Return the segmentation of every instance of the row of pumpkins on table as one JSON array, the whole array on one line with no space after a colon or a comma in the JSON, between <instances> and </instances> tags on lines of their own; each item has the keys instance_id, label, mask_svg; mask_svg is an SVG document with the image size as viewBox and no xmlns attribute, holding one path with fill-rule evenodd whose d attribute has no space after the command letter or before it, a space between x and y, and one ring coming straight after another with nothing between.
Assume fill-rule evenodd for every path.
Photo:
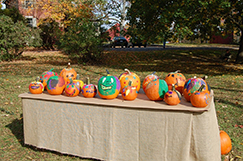
<instances>
[{"instance_id":1,"label":"row of pumpkins on table","mask_svg":"<svg viewBox=\"0 0 243 161\"><path fill-rule=\"evenodd\" d=\"M79 95L80 92L83 96L88 98L93 97L98 93L101 98L108 99L113 99L117 97L120 92L124 100L135 100L140 89L141 82L139 77L135 73L131 72L127 69L118 78L110 74L107 69L107 75L101 77L98 82L98 85L90 84L90 81L87 77L86 84L81 80L79 80L79 76L73 68L72 69L69 62L67 69L65 68L61 71L59 75L51 70L43 72L42 74L36 82L31 82L29 86L29 91L33 94L40 94L46 89L49 94L54 95L59 95L64 93L66 96L73 97ZM210 92L210 86L206 83L205 78L192 78L186 79L184 75L178 71L172 72L167 75L164 80L159 78L155 73L155 72L151 74L146 76L142 84L142 87L146 95L150 100L154 101L158 101L163 100L169 105L175 105L179 104L183 95L187 101L191 102L193 106L198 107L206 107L208 104Z\"/></svg>"},{"instance_id":2,"label":"row of pumpkins on table","mask_svg":"<svg viewBox=\"0 0 243 161\"><path fill-rule=\"evenodd\" d=\"M46 89L50 95L59 95L64 93L67 96L72 97L77 96L81 92L83 96L88 98L93 97L98 93L101 98L108 99L113 99L117 97L120 92L125 100L132 100L136 99L141 84L140 79L135 73L131 72L127 69L118 77L110 75L109 71L107 69L107 75L103 76L99 79L97 87L93 84L90 84L90 81L87 77L86 84L81 80L79 80L79 76L73 68L72 69L69 62L67 69L65 68L61 71L59 75L51 70L43 72L42 74L36 82L31 82L29 86L29 91L33 94L40 94ZM164 100L167 104L171 105L175 105L179 104L183 95L187 101L191 102L193 106L198 107L206 107L208 104L210 92L210 86L206 83L205 78L192 78L186 79L184 75L178 71L172 72L167 75L164 80L160 79L155 73L155 72L151 74L146 76L142 84L142 88L149 99L155 101ZM229 136L225 131L221 130L220 132L221 146L221 155L227 154L232 150L231 140Z\"/></svg>"}]
</instances>

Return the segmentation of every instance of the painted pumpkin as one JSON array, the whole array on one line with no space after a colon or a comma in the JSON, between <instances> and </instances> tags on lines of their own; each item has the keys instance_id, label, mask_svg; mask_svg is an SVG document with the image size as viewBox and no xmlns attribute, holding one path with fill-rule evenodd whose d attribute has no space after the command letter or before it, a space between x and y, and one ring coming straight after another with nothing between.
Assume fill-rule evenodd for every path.
<instances>
[{"instance_id":1,"label":"painted pumpkin","mask_svg":"<svg viewBox=\"0 0 243 161\"><path fill-rule=\"evenodd\" d=\"M202 107L200 108L206 107L209 103L210 96L208 92L204 90L203 92L203 89L205 86L203 83L198 90L193 93L192 94L190 98L190 100L191 104L195 107Z\"/></svg>"},{"instance_id":2,"label":"painted pumpkin","mask_svg":"<svg viewBox=\"0 0 243 161\"><path fill-rule=\"evenodd\" d=\"M98 84L98 93L101 98L108 99L113 99L117 97L120 91L121 87L119 79L115 76L110 75L109 71L107 69L106 72L107 70L107 75L105 76L103 76L99 79Z\"/></svg>"},{"instance_id":3,"label":"painted pumpkin","mask_svg":"<svg viewBox=\"0 0 243 161\"><path fill-rule=\"evenodd\" d=\"M84 83L81 79L80 81L80 75L78 73L77 76L75 80L72 81L76 84L80 84L79 85L80 89L81 92L83 85L84 87ZM80 83L78 83L78 82L79 82Z\"/></svg>"},{"instance_id":4,"label":"painted pumpkin","mask_svg":"<svg viewBox=\"0 0 243 161\"><path fill-rule=\"evenodd\" d=\"M72 78L72 80L75 80L77 76L77 75L76 71L72 68L71 67L70 63L69 62L67 68L64 68L62 71L61 69L60 76L64 78L66 84L68 84L69 80L69 78Z\"/></svg>"},{"instance_id":5,"label":"painted pumpkin","mask_svg":"<svg viewBox=\"0 0 243 161\"><path fill-rule=\"evenodd\" d=\"M75 82L71 79L73 78L68 78L70 79L69 83L65 86L65 95L69 97L74 97L79 95L80 91L80 82L76 81L78 82Z\"/></svg>"},{"instance_id":6,"label":"painted pumpkin","mask_svg":"<svg viewBox=\"0 0 243 161\"><path fill-rule=\"evenodd\" d=\"M41 76L40 77L40 82L42 82L42 85L43 83L45 90L46 88L47 82L50 77L53 76L57 76L58 74L57 73L52 71L54 68L51 69L51 70L43 72Z\"/></svg>"},{"instance_id":7,"label":"painted pumpkin","mask_svg":"<svg viewBox=\"0 0 243 161\"><path fill-rule=\"evenodd\" d=\"M175 86L175 89L181 93L182 95L184 87L186 80L185 76L181 73L180 72L178 69L177 71L169 73L165 78L165 80L167 83L169 90L172 90L172 84L176 85Z\"/></svg>"},{"instance_id":8,"label":"painted pumpkin","mask_svg":"<svg viewBox=\"0 0 243 161\"><path fill-rule=\"evenodd\" d=\"M82 95L87 98L91 98L96 96L97 93L97 89L95 85L94 84L90 84L90 80L88 77L86 80L86 86L85 84L82 88Z\"/></svg>"},{"instance_id":9,"label":"painted pumpkin","mask_svg":"<svg viewBox=\"0 0 243 161\"><path fill-rule=\"evenodd\" d=\"M208 86L205 80L205 78L201 78L193 77L195 78L190 78L186 81L183 92L183 96L184 96L186 100L190 102L190 98L192 94L193 93L199 89L202 84L204 84L205 85L203 89L203 91L205 91L209 93L210 93L210 89L209 84Z\"/></svg>"},{"instance_id":10,"label":"painted pumpkin","mask_svg":"<svg viewBox=\"0 0 243 161\"><path fill-rule=\"evenodd\" d=\"M225 155L229 153L231 151L232 147L232 145L231 140L229 136L225 131L221 130L220 131L220 136L221 150L221 155Z\"/></svg>"},{"instance_id":11,"label":"painted pumpkin","mask_svg":"<svg viewBox=\"0 0 243 161\"><path fill-rule=\"evenodd\" d=\"M37 77L35 82L31 82L29 86L29 91L33 94L39 94L43 93L44 89L44 85L40 82L40 78L38 77Z\"/></svg>"},{"instance_id":12,"label":"painted pumpkin","mask_svg":"<svg viewBox=\"0 0 243 161\"><path fill-rule=\"evenodd\" d=\"M160 79L155 79L150 82L149 83L146 88L145 91L146 96L151 100L156 101L163 100L165 94L168 90L168 86L166 82L164 80Z\"/></svg>"},{"instance_id":13,"label":"painted pumpkin","mask_svg":"<svg viewBox=\"0 0 243 161\"><path fill-rule=\"evenodd\" d=\"M181 101L181 96L180 92L175 89L175 85L173 83L172 85L172 90L169 90L165 93L164 100L168 105L176 105L180 103Z\"/></svg>"},{"instance_id":14,"label":"painted pumpkin","mask_svg":"<svg viewBox=\"0 0 243 161\"><path fill-rule=\"evenodd\" d=\"M142 86L144 93L145 91L145 90L149 82L155 79L159 79L160 78L156 75L154 74L157 72L153 72L152 74L146 76L143 82Z\"/></svg>"},{"instance_id":15,"label":"painted pumpkin","mask_svg":"<svg viewBox=\"0 0 243 161\"><path fill-rule=\"evenodd\" d=\"M132 81L130 80L127 86L125 86L122 90L122 96L124 100L133 100L137 98L138 93L136 87L132 86Z\"/></svg>"},{"instance_id":16,"label":"painted pumpkin","mask_svg":"<svg viewBox=\"0 0 243 161\"><path fill-rule=\"evenodd\" d=\"M128 86L129 81L132 81L132 85L134 88L135 86L138 93L140 89L141 80L140 82L140 79L135 73L131 72L127 69L125 69L125 73L121 74L119 77L120 82L121 86L121 90L126 86Z\"/></svg>"},{"instance_id":17,"label":"painted pumpkin","mask_svg":"<svg viewBox=\"0 0 243 161\"><path fill-rule=\"evenodd\" d=\"M53 76L48 79L46 88L48 93L52 95L59 95L63 93L65 86L65 82L63 78L64 77L58 76Z\"/></svg>"}]
</instances>

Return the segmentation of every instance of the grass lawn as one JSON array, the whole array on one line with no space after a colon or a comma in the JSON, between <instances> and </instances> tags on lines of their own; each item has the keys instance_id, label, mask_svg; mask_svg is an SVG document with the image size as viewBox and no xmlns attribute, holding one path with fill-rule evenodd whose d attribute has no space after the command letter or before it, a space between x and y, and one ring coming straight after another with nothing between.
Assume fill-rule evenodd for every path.
<instances>
[{"instance_id":1,"label":"grass lawn","mask_svg":"<svg viewBox=\"0 0 243 161\"><path fill-rule=\"evenodd\" d=\"M89 76L92 84L97 84L99 78L106 74L106 68L112 75L119 76L127 68L138 75L142 82L146 75L151 74L154 70L162 80L170 72L180 70L188 78L196 76L199 77L208 76L207 82L214 91L215 97L215 105L217 113L219 128L227 132L231 138L233 147L231 153L222 157L222 159L243 160L243 65L230 62L222 62L218 59L224 50L165 50L163 51L136 52L114 51L106 52L102 55L103 63L98 65L79 65L71 62L72 68L74 68L84 81L87 76ZM66 155L46 150L39 149L24 144L22 112L22 103L18 95L28 91L28 85L44 72L53 68L55 72L60 72L67 64L70 61L67 56L57 51L29 51L24 53L22 59L9 62L0 62L0 152L0 158L3 160L77 160L89 160L73 156ZM233 59L235 59L237 51L232 51L233 55Z\"/></svg>"}]
</instances>

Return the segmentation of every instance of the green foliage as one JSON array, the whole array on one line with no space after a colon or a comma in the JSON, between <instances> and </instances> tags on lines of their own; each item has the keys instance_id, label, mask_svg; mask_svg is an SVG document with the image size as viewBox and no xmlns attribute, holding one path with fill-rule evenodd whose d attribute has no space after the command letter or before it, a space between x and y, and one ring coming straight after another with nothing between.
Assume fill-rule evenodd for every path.
<instances>
[{"instance_id":1,"label":"green foliage","mask_svg":"<svg viewBox=\"0 0 243 161\"><path fill-rule=\"evenodd\" d=\"M96 28L94 23L77 17L76 22L75 22L67 28L67 31L62 34L59 38L58 47L66 53L70 58L72 60L79 63L97 63L97 62L102 51L102 39L99 33L97 28Z\"/></svg>"},{"instance_id":2,"label":"green foliage","mask_svg":"<svg viewBox=\"0 0 243 161\"><path fill-rule=\"evenodd\" d=\"M11 17L12 20L15 24L17 21L21 21L26 22L26 20L22 14L20 14L19 10L13 7L14 8L7 9L9 8L2 10L0 8L0 15L5 15Z\"/></svg>"},{"instance_id":3,"label":"green foliage","mask_svg":"<svg viewBox=\"0 0 243 161\"><path fill-rule=\"evenodd\" d=\"M39 36L39 31L40 30L27 27L26 26L22 21L18 21L14 23L11 18L5 15L1 15L0 18L0 49L1 53L0 57L0 61L4 61L6 60L8 61L19 57L23 52L26 46L32 46L36 47L41 45L41 40Z\"/></svg>"}]
</instances>

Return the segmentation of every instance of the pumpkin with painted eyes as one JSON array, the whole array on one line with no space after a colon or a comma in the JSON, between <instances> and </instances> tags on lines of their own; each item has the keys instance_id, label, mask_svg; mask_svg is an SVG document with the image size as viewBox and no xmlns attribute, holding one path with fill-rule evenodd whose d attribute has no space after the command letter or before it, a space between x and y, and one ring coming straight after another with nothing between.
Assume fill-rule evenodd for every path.
<instances>
[{"instance_id":1,"label":"pumpkin with painted eyes","mask_svg":"<svg viewBox=\"0 0 243 161\"><path fill-rule=\"evenodd\" d=\"M83 96L87 98L91 98L95 97L95 96L97 93L97 89L95 85L94 84L90 84L90 80L88 77L86 80L86 85L83 86L82 91Z\"/></svg>"},{"instance_id":2,"label":"pumpkin with painted eyes","mask_svg":"<svg viewBox=\"0 0 243 161\"><path fill-rule=\"evenodd\" d=\"M177 71L169 73L165 78L165 80L167 83L169 90L172 90L172 84L174 84L176 90L180 92L182 95L184 87L186 80L185 76L181 73L180 72L178 69Z\"/></svg>"},{"instance_id":3,"label":"pumpkin with painted eyes","mask_svg":"<svg viewBox=\"0 0 243 161\"><path fill-rule=\"evenodd\" d=\"M119 79L115 76L110 75L109 71L107 69L106 72L107 70L107 75L105 76L103 76L99 79L98 84L98 93L101 98L108 99L113 99L117 97L120 91L121 87Z\"/></svg>"},{"instance_id":4,"label":"pumpkin with painted eyes","mask_svg":"<svg viewBox=\"0 0 243 161\"><path fill-rule=\"evenodd\" d=\"M136 99L138 94L136 87L132 86L132 81L130 80L127 86L125 86L122 90L122 96L124 100L131 100L129 101Z\"/></svg>"},{"instance_id":5,"label":"pumpkin with painted eyes","mask_svg":"<svg viewBox=\"0 0 243 161\"><path fill-rule=\"evenodd\" d=\"M155 79L159 79L160 78L156 75L154 74L157 72L153 72L153 73L146 76L143 82L142 86L144 93L146 88L148 84L148 83Z\"/></svg>"},{"instance_id":6,"label":"pumpkin with painted eyes","mask_svg":"<svg viewBox=\"0 0 243 161\"><path fill-rule=\"evenodd\" d=\"M41 76L40 77L40 82L42 82L42 85L43 83L45 90L46 88L47 82L49 78L53 76L57 76L58 74L57 73L52 71L54 68L51 69L51 70L43 72Z\"/></svg>"},{"instance_id":7,"label":"pumpkin with painted eyes","mask_svg":"<svg viewBox=\"0 0 243 161\"><path fill-rule=\"evenodd\" d=\"M77 96L80 92L80 82L76 82L76 83L71 79L73 78L69 78L69 82L65 87L65 95L69 97L73 97Z\"/></svg>"},{"instance_id":8,"label":"pumpkin with painted eyes","mask_svg":"<svg viewBox=\"0 0 243 161\"><path fill-rule=\"evenodd\" d=\"M63 93L65 86L65 82L63 78L64 77L58 76L53 76L48 79L46 88L48 93L52 95L59 95Z\"/></svg>"},{"instance_id":9,"label":"pumpkin with painted eyes","mask_svg":"<svg viewBox=\"0 0 243 161\"><path fill-rule=\"evenodd\" d=\"M69 78L72 78L70 79L75 80L77 76L77 75L76 71L72 68L71 67L70 63L69 62L67 68L65 68L60 72L60 76L64 78L66 84L70 83L69 82Z\"/></svg>"},{"instance_id":10,"label":"pumpkin with painted eyes","mask_svg":"<svg viewBox=\"0 0 243 161\"><path fill-rule=\"evenodd\" d=\"M165 93L164 100L168 105L176 105L180 103L181 101L181 96L180 92L175 89L175 85L173 83L172 85L172 90L169 90Z\"/></svg>"},{"instance_id":11,"label":"pumpkin with painted eyes","mask_svg":"<svg viewBox=\"0 0 243 161\"><path fill-rule=\"evenodd\" d=\"M151 81L150 81L145 90L145 93L148 98L153 101L159 101L164 99L164 96L165 94L168 90L168 86L166 82L164 80L160 79L155 79Z\"/></svg>"},{"instance_id":12,"label":"pumpkin with painted eyes","mask_svg":"<svg viewBox=\"0 0 243 161\"><path fill-rule=\"evenodd\" d=\"M121 91L126 85L127 87L130 80L132 83L132 85L134 88L135 86L138 93L140 89L141 80L140 82L140 79L135 73L131 72L127 69L125 69L125 73L121 74L118 78L120 81L121 87Z\"/></svg>"},{"instance_id":13,"label":"pumpkin with painted eyes","mask_svg":"<svg viewBox=\"0 0 243 161\"><path fill-rule=\"evenodd\" d=\"M43 93L44 89L44 85L40 82L40 78L38 77L37 77L35 82L31 82L29 86L29 91L33 94L39 94Z\"/></svg>"}]
</instances>

